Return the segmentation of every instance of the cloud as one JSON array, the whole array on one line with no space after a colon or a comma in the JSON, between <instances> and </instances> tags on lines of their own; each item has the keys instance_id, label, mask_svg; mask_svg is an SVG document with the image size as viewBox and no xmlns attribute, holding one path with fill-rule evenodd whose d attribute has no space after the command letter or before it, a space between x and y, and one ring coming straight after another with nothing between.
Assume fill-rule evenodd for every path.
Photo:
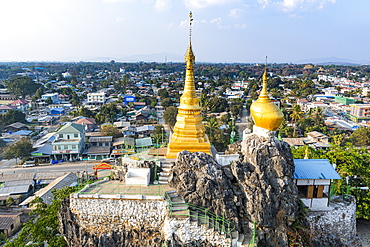
<instances>
[{"instance_id":1,"label":"cloud","mask_svg":"<svg viewBox=\"0 0 370 247\"><path fill-rule=\"evenodd\" d=\"M135 0L104 0L105 3L109 3L122 2L132 2Z\"/></svg>"},{"instance_id":2,"label":"cloud","mask_svg":"<svg viewBox=\"0 0 370 247\"><path fill-rule=\"evenodd\" d=\"M156 0L155 5L156 6L154 6L156 10L160 12L167 11L171 9L171 0Z\"/></svg>"},{"instance_id":3,"label":"cloud","mask_svg":"<svg viewBox=\"0 0 370 247\"><path fill-rule=\"evenodd\" d=\"M269 4L269 0L257 0L257 1L262 7L263 8L267 8L265 7Z\"/></svg>"},{"instance_id":4,"label":"cloud","mask_svg":"<svg viewBox=\"0 0 370 247\"><path fill-rule=\"evenodd\" d=\"M230 10L229 14L227 15L233 18L237 18L239 17L242 10L237 8Z\"/></svg>"},{"instance_id":5,"label":"cloud","mask_svg":"<svg viewBox=\"0 0 370 247\"><path fill-rule=\"evenodd\" d=\"M126 19L122 17L118 17L114 20L117 22L122 22L126 20Z\"/></svg>"},{"instance_id":6,"label":"cloud","mask_svg":"<svg viewBox=\"0 0 370 247\"><path fill-rule=\"evenodd\" d=\"M187 8L192 9L197 9L204 8L215 5L220 5L229 4L239 0L183 0Z\"/></svg>"},{"instance_id":7,"label":"cloud","mask_svg":"<svg viewBox=\"0 0 370 247\"><path fill-rule=\"evenodd\" d=\"M328 4L332 4L336 3L336 0L280 0L276 1L272 0L257 0L257 2L263 7L261 8L265 8L270 5L276 6L280 9L286 12L301 11L310 11L324 8L324 6Z\"/></svg>"}]
</instances>

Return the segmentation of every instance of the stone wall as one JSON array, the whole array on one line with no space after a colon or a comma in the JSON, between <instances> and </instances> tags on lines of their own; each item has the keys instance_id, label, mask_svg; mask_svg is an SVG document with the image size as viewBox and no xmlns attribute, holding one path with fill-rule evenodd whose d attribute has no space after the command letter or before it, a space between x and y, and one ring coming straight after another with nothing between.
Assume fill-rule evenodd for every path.
<instances>
[{"instance_id":1,"label":"stone wall","mask_svg":"<svg viewBox=\"0 0 370 247\"><path fill-rule=\"evenodd\" d=\"M189 244L193 243L194 245L189 246L196 246L197 243L199 246L206 246L231 247L231 238L226 238L225 235L208 228L203 225L199 226L196 222L190 222L190 218L184 219L177 219L173 218L165 221L163 229L165 239L169 240L170 243L177 242L185 243ZM200 245L199 244L204 244Z\"/></svg>"},{"instance_id":2,"label":"stone wall","mask_svg":"<svg viewBox=\"0 0 370 247\"><path fill-rule=\"evenodd\" d=\"M71 212L77 215L79 223L81 227L88 228L92 231L101 233L106 232L116 231L120 228L135 228L139 229L144 228L148 228L159 229L162 225L165 219L167 212L167 203L163 200L130 200L108 199L96 199L92 198L88 199L82 198L77 199L75 198L71 198L70 205Z\"/></svg>"},{"instance_id":3,"label":"stone wall","mask_svg":"<svg viewBox=\"0 0 370 247\"><path fill-rule=\"evenodd\" d=\"M167 208L167 201L160 199L128 199L116 198L116 195L109 195L113 198L105 198L96 195L92 195L97 198L89 198L81 197L77 194L73 194L70 198L64 200L59 215L60 231L64 236L69 246L104 247L108 246L112 247L127 246L137 247L146 246L150 247L171 246L200 246L209 247L218 246L222 247L230 246L232 240L218 232L203 226L198 226L196 222L191 222L189 217L179 219L168 217Z\"/></svg>"},{"instance_id":4,"label":"stone wall","mask_svg":"<svg viewBox=\"0 0 370 247\"><path fill-rule=\"evenodd\" d=\"M331 202L330 205L329 210L323 211L310 211L306 217L310 225L311 231L312 233L314 246L319 247L331 247L350 246L352 247L361 245L357 236L356 235L356 204L354 198L352 196L347 200L342 200L338 197Z\"/></svg>"}]
</instances>

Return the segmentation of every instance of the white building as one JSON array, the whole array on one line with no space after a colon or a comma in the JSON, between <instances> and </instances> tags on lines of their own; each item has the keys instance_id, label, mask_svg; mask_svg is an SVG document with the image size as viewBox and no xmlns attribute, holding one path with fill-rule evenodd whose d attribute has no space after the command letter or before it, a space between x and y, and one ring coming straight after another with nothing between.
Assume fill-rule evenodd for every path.
<instances>
[{"instance_id":1,"label":"white building","mask_svg":"<svg viewBox=\"0 0 370 247\"><path fill-rule=\"evenodd\" d=\"M49 94L44 94L41 96L41 100L44 101L45 101L49 98L53 99L52 100L53 105L54 104L58 104L60 103L59 98L59 94L57 93L47 93Z\"/></svg>"},{"instance_id":2,"label":"white building","mask_svg":"<svg viewBox=\"0 0 370 247\"><path fill-rule=\"evenodd\" d=\"M96 93L91 93L87 94L87 103L90 104L104 104L106 101L106 96L104 92L94 92Z\"/></svg>"}]
</instances>

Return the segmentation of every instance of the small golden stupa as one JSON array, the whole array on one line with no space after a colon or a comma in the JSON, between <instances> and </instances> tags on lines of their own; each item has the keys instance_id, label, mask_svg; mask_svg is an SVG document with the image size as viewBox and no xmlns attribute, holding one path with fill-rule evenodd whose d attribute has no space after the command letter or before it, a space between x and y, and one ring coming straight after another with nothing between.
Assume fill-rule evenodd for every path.
<instances>
[{"instance_id":1,"label":"small golden stupa","mask_svg":"<svg viewBox=\"0 0 370 247\"><path fill-rule=\"evenodd\" d=\"M278 129L283 119L283 114L276 104L272 102L268 95L267 86L267 73L265 68L263 76L263 86L259 98L254 102L252 104L250 109L251 115L255 123L255 126L265 129L265 130L274 131Z\"/></svg>"},{"instance_id":2,"label":"small golden stupa","mask_svg":"<svg viewBox=\"0 0 370 247\"><path fill-rule=\"evenodd\" d=\"M196 94L194 79L194 69L195 57L192 48L191 37L192 14L190 11L190 38L188 48L185 55L186 71L184 90L183 94L180 99L180 105L178 108L177 120L174 128L174 133L171 135L167 151L166 159L176 158L178 153L184 150L191 152L196 152L200 151L211 155L211 146L207 135L206 135L204 126L202 122L202 117L200 114L200 110L199 99Z\"/></svg>"}]
</instances>

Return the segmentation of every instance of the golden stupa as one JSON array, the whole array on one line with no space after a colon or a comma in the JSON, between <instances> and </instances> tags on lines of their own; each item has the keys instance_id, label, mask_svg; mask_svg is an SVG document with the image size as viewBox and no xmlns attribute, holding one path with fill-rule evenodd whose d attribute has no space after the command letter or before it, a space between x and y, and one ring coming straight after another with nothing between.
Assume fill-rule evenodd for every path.
<instances>
[{"instance_id":1,"label":"golden stupa","mask_svg":"<svg viewBox=\"0 0 370 247\"><path fill-rule=\"evenodd\" d=\"M283 119L283 114L276 104L272 102L268 95L267 88L267 73L265 68L263 76L263 86L259 98L254 102L252 104L250 109L251 115L255 123L255 126L271 131L278 129Z\"/></svg>"},{"instance_id":2,"label":"golden stupa","mask_svg":"<svg viewBox=\"0 0 370 247\"><path fill-rule=\"evenodd\" d=\"M187 51L185 55L186 71L184 90L183 94L180 99L180 104L173 133L170 138L166 158L176 158L178 153L184 150L192 152L196 152L200 151L211 155L211 146L207 135L206 135L204 126L202 122L201 109L199 103L199 99L196 94L194 79L194 69L195 57L192 49L191 38L192 12L190 12L190 38Z\"/></svg>"}]
</instances>

